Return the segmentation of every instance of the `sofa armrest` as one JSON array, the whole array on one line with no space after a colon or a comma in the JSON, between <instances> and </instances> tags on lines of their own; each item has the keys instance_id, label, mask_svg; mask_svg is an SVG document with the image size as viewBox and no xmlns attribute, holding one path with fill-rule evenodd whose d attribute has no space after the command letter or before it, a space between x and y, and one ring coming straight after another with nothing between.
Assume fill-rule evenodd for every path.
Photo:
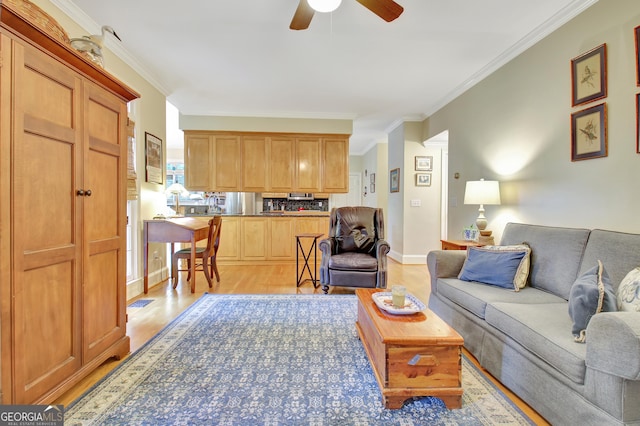
<instances>
[{"instance_id":1,"label":"sofa armrest","mask_svg":"<svg viewBox=\"0 0 640 426\"><path fill-rule=\"evenodd\" d=\"M437 287L436 283L439 278L453 278L458 276L466 258L466 251L458 250L435 250L429 252L427 256L427 262L428 270L431 282L431 292L437 292Z\"/></svg>"},{"instance_id":2,"label":"sofa armrest","mask_svg":"<svg viewBox=\"0 0 640 426\"><path fill-rule=\"evenodd\" d=\"M587 367L609 374L631 380L640 380L640 330L640 312L604 312L593 316L588 325L586 333L587 337L587 346L586 363Z\"/></svg>"}]
</instances>

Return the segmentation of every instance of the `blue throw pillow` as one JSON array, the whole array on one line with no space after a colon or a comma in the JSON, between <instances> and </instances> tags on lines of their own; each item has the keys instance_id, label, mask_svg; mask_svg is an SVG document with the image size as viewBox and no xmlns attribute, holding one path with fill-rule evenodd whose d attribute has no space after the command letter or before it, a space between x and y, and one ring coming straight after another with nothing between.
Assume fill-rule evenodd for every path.
<instances>
[{"instance_id":1,"label":"blue throw pillow","mask_svg":"<svg viewBox=\"0 0 640 426\"><path fill-rule=\"evenodd\" d=\"M514 289L514 279L522 261L527 253L526 250L503 251L501 250L488 250L481 247L469 247L467 251L467 257L458 278L465 281L474 281L511 289Z\"/></svg>"},{"instance_id":2,"label":"blue throw pillow","mask_svg":"<svg viewBox=\"0 0 640 426\"><path fill-rule=\"evenodd\" d=\"M610 312L617 311L617 302L616 295L608 275L599 259L598 264L577 278L572 286L570 291L568 308L569 314L573 322L572 333L576 342L582 343L586 342L586 328L592 316L601 312Z\"/></svg>"}]
</instances>

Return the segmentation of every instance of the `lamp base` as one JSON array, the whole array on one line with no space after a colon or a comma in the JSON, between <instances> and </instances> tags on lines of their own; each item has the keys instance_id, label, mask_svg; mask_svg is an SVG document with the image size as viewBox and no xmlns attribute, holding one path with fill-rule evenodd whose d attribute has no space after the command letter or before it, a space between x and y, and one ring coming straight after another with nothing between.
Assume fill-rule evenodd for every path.
<instances>
[{"instance_id":1,"label":"lamp base","mask_svg":"<svg viewBox=\"0 0 640 426\"><path fill-rule=\"evenodd\" d=\"M492 234L492 231L488 230L482 230L480 231L480 235L478 238L478 243L481 245L493 245L495 244L494 237L490 234Z\"/></svg>"}]
</instances>

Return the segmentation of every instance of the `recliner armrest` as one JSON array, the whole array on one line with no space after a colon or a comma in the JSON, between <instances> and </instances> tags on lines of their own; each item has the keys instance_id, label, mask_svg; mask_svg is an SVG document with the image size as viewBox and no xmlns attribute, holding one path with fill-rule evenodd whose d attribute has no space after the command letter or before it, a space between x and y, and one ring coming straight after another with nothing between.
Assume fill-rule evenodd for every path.
<instances>
[{"instance_id":1,"label":"recliner armrest","mask_svg":"<svg viewBox=\"0 0 640 426\"><path fill-rule=\"evenodd\" d=\"M330 255L334 253L335 253L335 249L337 246L337 242L335 238L334 237L330 237L319 241L318 246L320 250L323 254Z\"/></svg>"},{"instance_id":2,"label":"recliner armrest","mask_svg":"<svg viewBox=\"0 0 640 426\"><path fill-rule=\"evenodd\" d=\"M427 263L431 284L431 292L437 292L437 285L436 283L439 278L450 278L457 277L459 274L466 258L466 251L460 250L435 250L429 252L427 256Z\"/></svg>"},{"instance_id":3,"label":"recliner armrest","mask_svg":"<svg viewBox=\"0 0 640 426\"><path fill-rule=\"evenodd\" d=\"M593 316L589 322L586 332L587 337L586 342L587 346L586 361L587 367L609 374L631 380L640 380L640 332L640 312L603 312Z\"/></svg>"},{"instance_id":4,"label":"recliner armrest","mask_svg":"<svg viewBox=\"0 0 640 426\"><path fill-rule=\"evenodd\" d=\"M387 254L390 250L390 246L388 242L386 240L380 239L376 241L375 248L375 254L376 258L380 261L380 259L385 258Z\"/></svg>"}]
</instances>

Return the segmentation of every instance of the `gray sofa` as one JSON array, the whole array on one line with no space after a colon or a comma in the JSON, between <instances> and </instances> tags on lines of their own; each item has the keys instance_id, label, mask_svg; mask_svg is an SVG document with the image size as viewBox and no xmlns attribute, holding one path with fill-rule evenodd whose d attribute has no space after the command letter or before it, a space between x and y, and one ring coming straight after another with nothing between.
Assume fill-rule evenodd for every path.
<instances>
[{"instance_id":1,"label":"gray sofa","mask_svg":"<svg viewBox=\"0 0 640 426\"><path fill-rule=\"evenodd\" d=\"M527 286L518 292L481 283L462 281L457 278L465 259L465 251L433 251L428 254L427 261L431 281L430 308L464 337L466 347L488 371L554 425L602 425L623 424L640 425L640 312L602 312L593 316L587 325L587 343L576 343L572 334L572 321L568 313L568 302L571 286L582 273L592 268L601 260L615 290L629 271L640 265L640 235L601 230L565 228L508 223L499 242L503 245L527 243L531 248L531 267Z\"/></svg>"}]
</instances>

